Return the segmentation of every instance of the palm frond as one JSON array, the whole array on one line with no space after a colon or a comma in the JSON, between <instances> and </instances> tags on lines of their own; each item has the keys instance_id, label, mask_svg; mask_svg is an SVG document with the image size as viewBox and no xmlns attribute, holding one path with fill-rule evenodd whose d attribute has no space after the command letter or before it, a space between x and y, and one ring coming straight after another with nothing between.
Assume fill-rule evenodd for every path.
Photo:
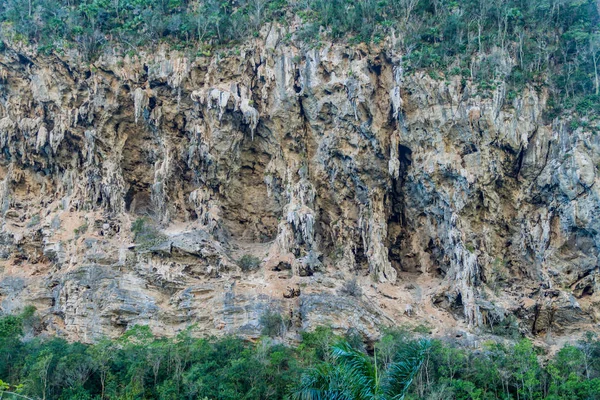
<instances>
[{"instance_id":1,"label":"palm frond","mask_svg":"<svg viewBox=\"0 0 600 400\"><path fill-rule=\"evenodd\" d=\"M391 364L388 368L382 382L382 386L385 394L392 400L403 400L409 388L420 369L425 359L427 351L431 348L431 341L422 338L421 340L410 343L402 348L396 356L397 361Z\"/></svg>"},{"instance_id":2,"label":"palm frond","mask_svg":"<svg viewBox=\"0 0 600 400\"><path fill-rule=\"evenodd\" d=\"M349 385L350 380L346 373L336 365L324 363L314 368L307 374L303 376L300 384L290 395L291 400L355 400L352 396Z\"/></svg>"},{"instance_id":3,"label":"palm frond","mask_svg":"<svg viewBox=\"0 0 600 400\"><path fill-rule=\"evenodd\" d=\"M378 387L376 366L368 355L360 351L355 349L348 342L342 341L332 346L332 355L339 367L349 379L349 383L354 395L354 400L369 400L377 398Z\"/></svg>"},{"instance_id":4,"label":"palm frond","mask_svg":"<svg viewBox=\"0 0 600 400\"><path fill-rule=\"evenodd\" d=\"M418 373L423 363L427 352L432 345L427 339L408 343L396 356L396 361L389 366L383 378L379 380L377 367L368 355L354 348L346 342L340 342L331 347L334 363L324 363L312 369L308 374L304 375L300 384L290 395L290 400L379 400L383 399L398 400L403 400L411 384Z\"/></svg>"}]
</instances>

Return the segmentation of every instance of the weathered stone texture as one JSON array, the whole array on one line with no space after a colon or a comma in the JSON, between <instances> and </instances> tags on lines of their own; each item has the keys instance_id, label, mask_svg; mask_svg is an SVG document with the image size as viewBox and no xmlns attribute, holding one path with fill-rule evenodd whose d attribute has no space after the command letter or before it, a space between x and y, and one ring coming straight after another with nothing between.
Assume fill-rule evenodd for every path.
<instances>
[{"instance_id":1,"label":"weathered stone texture","mask_svg":"<svg viewBox=\"0 0 600 400\"><path fill-rule=\"evenodd\" d=\"M572 130L567 119L544 120L546 94L530 88L508 101L504 85L485 93L456 76L436 81L424 73L403 74L401 58L390 42L378 49L330 45L305 51L281 40L284 34L273 29L267 36L230 51L195 59L167 50L123 58L106 53L92 65L81 64L75 55L44 57L8 50L1 55L0 110L0 307L9 313L31 303L39 309L47 331L86 341L120 333L134 324L148 324L159 334L171 335L195 323L200 333L260 334L260 316L269 310L283 314L291 335L322 323L376 337L380 326L401 323L426 323L439 333L457 326L481 332L512 314L519 318L521 329L535 336L548 331L559 335L595 328L597 319L600 230L599 166L600 136L594 123ZM262 260L259 269L243 272L237 262L246 253ZM363 291L357 296L341 295L340 286L356 276ZM130 228L145 217L144 236Z\"/></svg>"}]
</instances>

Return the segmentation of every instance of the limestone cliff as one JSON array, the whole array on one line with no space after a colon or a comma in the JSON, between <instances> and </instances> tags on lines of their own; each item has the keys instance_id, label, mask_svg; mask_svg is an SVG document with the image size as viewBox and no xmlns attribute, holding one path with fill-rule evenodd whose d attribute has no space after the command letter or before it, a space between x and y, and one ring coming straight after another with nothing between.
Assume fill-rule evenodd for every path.
<instances>
[{"instance_id":1,"label":"limestone cliff","mask_svg":"<svg viewBox=\"0 0 600 400\"><path fill-rule=\"evenodd\" d=\"M599 193L600 136L594 123L572 130L566 117L545 121L546 93L531 88L508 100L503 84L491 91L481 91L472 82L450 77L437 81L425 73L403 74L402 57L391 40L377 48L331 44L312 50L283 40L285 32L273 29L263 37L209 57L194 58L169 50L121 56L107 52L89 66L76 55L38 56L25 50L7 49L0 57L0 303L2 312L13 312L31 303L38 308L46 331L86 342L118 334L135 324L148 324L156 333L170 335L195 323L198 334L238 333L254 336L261 333L260 317L269 310L284 315L289 336L324 323L343 330L352 328L371 338L389 324L424 324L441 334L457 327L481 334L516 317L523 333L565 335L597 327L600 236L600 198ZM354 279L361 290L347 288Z\"/></svg>"}]
</instances>

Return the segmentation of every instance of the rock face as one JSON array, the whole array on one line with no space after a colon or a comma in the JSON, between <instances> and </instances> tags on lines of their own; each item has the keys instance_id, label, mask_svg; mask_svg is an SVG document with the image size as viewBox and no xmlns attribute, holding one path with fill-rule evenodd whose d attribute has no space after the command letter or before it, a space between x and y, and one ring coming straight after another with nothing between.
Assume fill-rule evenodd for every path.
<instances>
[{"instance_id":1,"label":"rock face","mask_svg":"<svg viewBox=\"0 0 600 400\"><path fill-rule=\"evenodd\" d=\"M566 335L597 327L600 236L600 198L599 194L600 136L593 122L573 130L566 117L549 123L543 117L547 94L529 88L510 101L502 84L492 91L480 91L474 83L454 77L436 81L424 73L403 74L401 58L391 41L376 49L329 44L319 49L303 50L284 40L284 33L273 29L265 37L211 57L193 58L168 50L122 57L106 53L89 67L74 55L44 57L9 49L0 55L0 305L3 312L14 312L29 304L37 306L48 332L86 341L119 334L134 324L147 324L158 334L172 335L193 324L200 333L261 334L261 317L270 311L282 314L288 336L324 323L342 330L351 328L373 338L383 326L403 323L428 325L438 333L458 327L482 333L515 316L523 333ZM345 288L354 279L360 291Z\"/></svg>"}]
</instances>

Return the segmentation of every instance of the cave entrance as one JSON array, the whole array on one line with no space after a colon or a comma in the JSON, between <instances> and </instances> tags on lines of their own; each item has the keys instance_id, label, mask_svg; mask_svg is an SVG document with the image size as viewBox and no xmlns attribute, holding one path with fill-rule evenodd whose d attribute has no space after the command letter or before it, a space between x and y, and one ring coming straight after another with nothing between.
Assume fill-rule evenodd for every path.
<instances>
[{"instance_id":1,"label":"cave entrance","mask_svg":"<svg viewBox=\"0 0 600 400\"><path fill-rule=\"evenodd\" d=\"M405 212L406 205L405 194L405 184L408 171L412 163L412 151L409 147L402 145L398 145L398 157L400 165L398 179L393 179L389 199L388 234L388 243L389 259L396 270L401 270L415 272L417 271L411 264L409 260L403 259L402 248L402 243L408 239L407 229L407 224Z\"/></svg>"},{"instance_id":2,"label":"cave entrance","mask_svg":"<svg viewBox=\"0 0 600 400\"><path fill-rule=\"evenodd\" d=\"M124 198L126 211L132 214L142 216L153 216L156 212L151 200L151 187L154 180L154 164L157 158L158 150L157 150L154 138L149 130L135 124L125 123L115 125L115 129L120 137L122 135L128 135L124 144L121 165L126 192Z\"/></svg>"},{"instance_id":3,"label":"cave entrance","mask_svg":"<svg viewBox=\"0 0 600 400\"><path fill-rule=\"evenodd\" d=\"M223 193L224 197L222 202L223 218L223 224L230 237L235 240L259 242L263 243L276 239L279 219L282 214L282 207L281 194L274 190L269 194L265 178L265 169L272 156L272 151L267 140L258 133L252 140L249 135L245 136L241 144L238 166L232 170L233 177Z\"/></svg>"}]
</instances>

